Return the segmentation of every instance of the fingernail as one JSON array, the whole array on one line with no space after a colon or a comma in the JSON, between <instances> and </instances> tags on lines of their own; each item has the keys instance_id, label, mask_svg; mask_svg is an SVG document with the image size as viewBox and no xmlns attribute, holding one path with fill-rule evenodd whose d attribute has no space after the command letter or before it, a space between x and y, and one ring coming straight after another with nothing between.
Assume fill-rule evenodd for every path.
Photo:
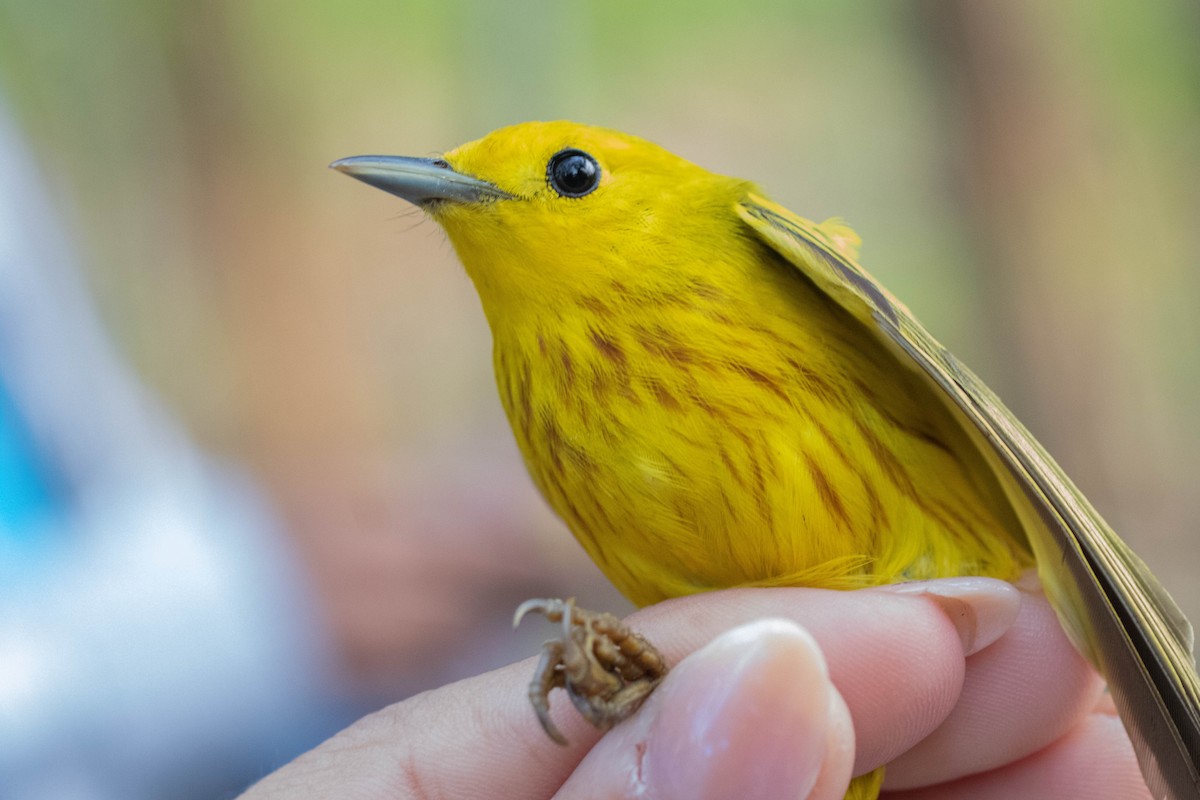
<instances>
[{"instance_id":1,"label":"fingernail","mask_svg":"<svg viewBox=\"0 0 1200 800\"><path fill-rule=\"evenodd\" d=\"M1021 605L1020 592L1013 585L996 579L976 577L958 577L923 581L916 581L879 587L877 590L898 594L924 595L937 604L954 625L961 638L965 655L971 655L996 641L1011 627L1017 616Z\"/></svg>"},{"instance_id":2,"label":"fingernail","mask_svg":"<svg viewBox=\"0 0 1200 800\"><path fill-rule=\"evenodd\" d=\"M782 797L807 797L814 787L826 754L833 693L824 658L810 634L788 620L766 619L731 630L685 660L671 677L672 697L661 697L660 713L651 726L643 764L645 784L656 798L744 798L754 800Z\"/></svg>"}]
</instances>

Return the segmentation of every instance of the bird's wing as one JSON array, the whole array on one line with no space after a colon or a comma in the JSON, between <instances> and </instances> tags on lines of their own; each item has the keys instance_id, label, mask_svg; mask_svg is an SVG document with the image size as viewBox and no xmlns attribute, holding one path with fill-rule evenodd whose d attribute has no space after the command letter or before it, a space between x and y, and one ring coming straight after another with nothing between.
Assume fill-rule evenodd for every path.
<instances>
[{"instance_id":1,"label":"bird's wing","mask_svg":"<svg viewBox=\"0 0 1200 800\"><path fill-rule=\"evenodd\" d=\"M750 194L737 205L737 213L761 238L850 314L876 332L903 364L926 375L997 472L1034 548L1040 579L1072 642L1106 677L1116 706L1133 740L1146 781L1157 797L1200 798L1200 689L1192 654L1192 629L1182 612L1140 559L1116 535L1045 450L983 382L930 335L908 310L852 259L857 237L850 233L849 244L838 236L849 230L839 223L817 225L766 199Z\"/></svg>"}]
</instances>

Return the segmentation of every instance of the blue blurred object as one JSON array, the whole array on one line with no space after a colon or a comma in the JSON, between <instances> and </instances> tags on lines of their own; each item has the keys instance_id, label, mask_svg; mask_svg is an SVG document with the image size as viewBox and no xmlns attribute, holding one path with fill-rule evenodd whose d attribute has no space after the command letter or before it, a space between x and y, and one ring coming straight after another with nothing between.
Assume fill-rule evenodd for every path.
<instances>
[{"instance_id":1,"label":"blue blurred object","mask_svg":"<svg viewBox=\"0 0 1200 800\"><path fill-rule=\"evenodd\" d=\"M51 488L50 471L38 453L29 430L18 410L0 373L0 586L12 587L22 582L34 582L48 564L55 549L62 545L65 531L60 514L62 499Z\"/></svg>"},{"instance_id":2,"label":"blue blurred object","mask_svg":"<svg viewBox=\"0 0 1200 800\"><path fill-rule=\"evenodd\" d=\"M0 538L20 544L37 538L40 533L48 529L55 505L46 477L46 470L35 449L27 427L19 415L2 377L0 375Z\"/></svg>"},{"instance_id":3,"label":"blue blurred object","mask_svg":"<svg viewBox=\"0 0 1200 800\"><path fill-rule=\"evenodd\" d=\"M274 511L245 475L198 452L130 373L109 344L85 290L66 238L41 191L41 179L0 105L0 798L20 800L91 800L227 796L340 727L346 712L330 707L330 646L317 626L307 588Z\"/></svg>"}]
</instances>

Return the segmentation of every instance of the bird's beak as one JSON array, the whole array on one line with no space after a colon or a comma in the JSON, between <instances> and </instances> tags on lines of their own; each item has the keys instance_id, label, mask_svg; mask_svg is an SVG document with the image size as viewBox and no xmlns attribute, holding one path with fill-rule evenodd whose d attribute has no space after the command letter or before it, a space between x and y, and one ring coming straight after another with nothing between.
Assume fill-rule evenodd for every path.
<instances>
[{"instance_id":1,"label":"bird's beak","mask_svg":"<svg viewBox=\"0 0 1200 800\"><path fill-rule=\"evenodd\" d=\"M454 171L444 160L394 156L365 155L346 158L333 162L330 167L422 207L438 201L468 203L509 198L510 194L489 183Z\"/></svg>"}]
</instances>

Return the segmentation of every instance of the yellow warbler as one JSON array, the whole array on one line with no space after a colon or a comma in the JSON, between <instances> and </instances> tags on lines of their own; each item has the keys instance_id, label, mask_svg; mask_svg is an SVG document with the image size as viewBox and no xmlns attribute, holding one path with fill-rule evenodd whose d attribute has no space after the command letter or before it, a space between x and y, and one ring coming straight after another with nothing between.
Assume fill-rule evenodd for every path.
<instances>
[{"instance_id":1,"label":"yellow warbler","mask_svg":"<svg viewBox=\"0 0 1200 800\"><path fill-rule=\"evenodd\" d=\"M708 172L650 143L622 133L564 122L507 127L432 160L367 155L335 162L335 168L417 204L444 227L480 295L494 338L494 363L501 399L534 481L589 554L624 593L638 604L724 587L797 585L846 589L914 579L976 574L1009 580L1033 563L1069 637L1107 678L1149 784L1159 797L1196 797L1200 746L1200 690L1191 658L1191 628L1163 589L994 394L929 335L904 307L855 263L858 236L838 220L814 224L767 200L753 184ZM879 775L855 783L856 796L875 796ZM565 680L551 668L545 688Z\"/></svg>"}]
</instances>

